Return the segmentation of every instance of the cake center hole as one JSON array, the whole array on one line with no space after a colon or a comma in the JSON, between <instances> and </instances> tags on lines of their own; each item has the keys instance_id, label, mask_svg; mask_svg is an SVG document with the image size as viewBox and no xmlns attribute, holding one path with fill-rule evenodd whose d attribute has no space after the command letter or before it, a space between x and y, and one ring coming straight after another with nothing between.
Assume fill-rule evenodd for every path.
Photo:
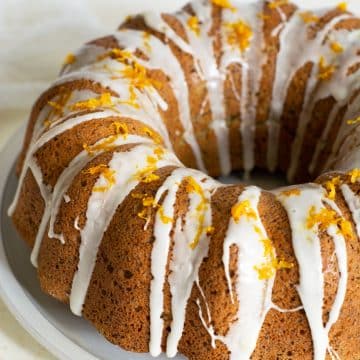
<instances>
[{"instance_id":1,"label":"cake center hole","mask_svg":"<svg viewBox=\"0 0 360 360\"><path fill-rule=\"evenodd\" d=\"M246 178L245 173L241 171L232 173L228 176L222 176L217 179L226 184L237 184L254 185L262 188L266 190L270 190L290 185L286 178L286 175L280 172L272 173L264 170L257 169L251 172L250 177Z\"/></svg>"}]
</instances>

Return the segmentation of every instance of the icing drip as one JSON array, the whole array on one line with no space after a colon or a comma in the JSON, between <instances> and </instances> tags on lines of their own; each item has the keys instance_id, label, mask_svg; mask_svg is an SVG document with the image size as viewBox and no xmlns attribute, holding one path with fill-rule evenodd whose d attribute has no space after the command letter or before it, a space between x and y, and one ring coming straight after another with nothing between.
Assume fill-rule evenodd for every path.
<instances>
[{"instance_id":1,"label":"icing drip","mask_svg":"<svg viewBox=\"0 0 360 360\"><path fill-rule=\"evenodd\" d=\"M95 264L99 246L104 234L118 207L130 192L137 186L139 182L135 176L139 168L145 168L147 164L147 157L153 155L154 147L147 145L139 145L126 152L114 153L112 159L109 163L109 168L115 172L115 183L107 192L93 192L89 198L86 215L86 222L84 228L80 231L81 241L79 252L79 261L77 270L74 276L70 297L70 306L73 313L77 315L81 315L84 302ZM166 153L163 159L159 160L157 166L159 168L170 165L174 165L177 161L174 155L170 153ZM103 186L106 179L101 175L94 186Z\"/></svg>"},{"instance_id":2,"label":"icing drip","mask_svg":"<svg viewBox=\"0 0 360 360\"><path fill-rule=\"evenodd\" d=\"M162 352L161 345L163 330L163 320L161 316L163 311L163 289L165 281L166 267L168 260L168 254L170 247L171 238L170 233L173 226L172 222L164 224L159 213L157 211L154 227L154 237L155 239L152 251L151 259L151 270L152 276L150 296L150 339L149 348L152 356L158 356ZM167 194L163 202L162 206L165 214L171 218L174 218L174 207L176 199L176 195L180 184L182 180L186 175L186 170L182 169L178 169L170 176L158 190L155 200L158 203L164 194Z\"/></svg>"},{"instance_id":3,"label":"icing drip","mask_svg":"<svg viewBox=\"0 0 360 360\"><path fill-rule=\"evenodd\" d=\"M216 340L223 342L230 352L230 359L249 359L255 348L262 325L269 310L274 309L281 312L291 312L300 311L302 307L285 310L273 304L271 299L276 270L282 267L292 267L283 261L277 262L275 250L269 240L258 211L258 206L262 190L254 186L245 188L238 199L238 204L233 207L233 215L230 220L223 247L223 263L232 302L235 302L230 273L230 248L235 244L239 251L235 287L236 297L239 304L239 308L234 321L225 336L216 335L215 331L211 323L211 315L207 304L205 300L208 321L206 322L200 306L200 300L197 301L200 319L211 337L213 347L215 348ZM273 271L263 273L260 269L269 269Z\"/></svg>"},{"instance_id":4,"label":"icing drip","mask_svg":"<svg viewBox=\"0 0 360 360\"><path fill-rule=\"evenodd\" d=\"M345 200L352 214L353 220L355 224L357 232L358 237L360 240L360 197L355 194L348 185L344 184L340 187Z\"/></svg>"},{"instance_id":5,"label":"icing drip","mask_svg":"<svg viewBox=\"0 0 360 360\"><path fill-rule=\"evenodd\" d=\"M143 14L144 20L147 26L159 32L165 34L166 38L172 41L184 52L189 54L193 54L193 48L180 37L163 19L162 15L154 12L147 12Z\"/></svg>"},{"instance_id":6,"label":"icing drip","mask_svg":"<svg viewBox=\"0 0 360 360\"><path fill-rule=\"evenodd\" d=\"M222 26L222 39L223 55L221 60L220 71L225 75L229 65L237 63L241 65L241 72L242 76L241 85L241 94L237 94L240 105L241 122L240 126L240 130L242 137L242 150L244 162L244 168L245 172L249 172L253 169L255 164L254 157L254 139L257 101L257 94L259 89L262 71L261 70L264 60L262 56L263 32L262 33L263 19L258 16L262 9L263 4L261 2L253 4L236 4L237 12L226 10L223 11L223 24L230 24L236 22L239 18L240 13L242 20L251 30L251 37L248 47L239 53L239 47L235 47L228 43L227 36L226 26ZM224 93L224 83L222 81L220 91ZM248 66L251 62L252 66Z\"/></svg>"},{"instance_id":7,"label":"icing drip","mask_svg":"<svg viewBox=\"0 0 360 360\"><path fill-rule=\"evenodd\" d=\"M188 169L178 169L173 172L159 189L155 198L156 203L166 194L162 205L163 211L167 217L174 218L174 208L177 191L181 183L190 178L198 184L201 184L202 194L193 191L189 192L189 206L184 225L179 217L174 223L164 224L159 211L156 216L154 232L155 240L152 252L152 271L153 279L151 283L150 306L150 322L151 326L150 351L153 356L161 354L161 342L163 330L163 320L161 316L163 309L163 288L165 281L165 273L171 241L171 230L174 229L173 238L173 252L169 265L170 273L168 280L170 286L172 314L171 330L167 339L167 354L170 358L176 355L178 346L184 327L186 307L193 285L197 280L199 267L207 254L209 239L206 231L201 231L198 241L194 247L194 234L198 233L200 219L204 219L201 226L205 229L211 226L211 207L202 201L210 202L211 192L220 185L200 172ZM201 206L201 213L197 212Z\"/></svg>"},{"instance_id":8,"label":"icing drip","mask_svg":"<svg viewBox=\"0 0 360 360\"><path fill-rule=\"evenodd\" d=\"M286 196L282 195L280 190L276 190L275 194L284 207L287 212L292 232L292 236L293 246L296 258L299 265L300 279L297 289L307 317L311 331L313 343L314 355L315 360L324 360L329 349L329 331L338 318L345 296L347 281L347 263L346 246L344 236L340 234L336 225L332 224L321 224L315 221L315 226L306 226L308 219L311 214L311 209L317 214L326 209L324 202L334 210L338 216L342 216L334 201L327 199L326 194L323 188L314 184L301 185L299 196ZM322 319L324 300L324 279L320 240L318 234L319 226L324 226L328 234L333 238L335 246L335 252L338 263L340 277L336 297L329 315L329 319L324 327Z\"/></svg>"},{"instance_id":9,"label":"icing drip","mask_svg":"<svg viewBox=\"0 0 360 360\"><path fill-rule=\"evenodd\" d=\"M231 298L234 302L233 292L230 274L230 249L232 245L236 245L239 251L237 266L237 277L235 285L236 296L239 303L239 307L236 319L231 325L227 334L221 338L231 353L230 359L236 360L249 359L256 346L257 341L265 316L272 306L271 297L274 278L260 280L258 272L254 268L260 264L266 262L266 258L264 254L264 246L263 242L267 237L266 231L261 221L258 211L258 205L261 193L260 189L252 186L245 189L239 197L238 202L249 201L251 209L256 216L242 216L237 222L231 217L224 243L223 262Z\"/></svg>"},{"instance_id":10,"label":"icing drip","mask_svg":"<svg viewBox=\"0 0 360 360\"><path fill-rule=\"evenodd\" d=\"M192 48L196 49L196 53L194 56L194 60L197 64L198 75L206 82L208 97L203 102L209 101L212 117L211 127L214 131L216 135L220 164L222 175L230 174L231 169L229 139L229 131L225 119L225 112L224 91L222 90L225 74L219 68L215 57L214 38L210 33L212 25L212 6L208 1L198 0L192 3L192 5L195 15L199 20L199 37L187 26L189 14L180 12L179 17L186 31L187 37Z\"/></svg>"}]
</instances>

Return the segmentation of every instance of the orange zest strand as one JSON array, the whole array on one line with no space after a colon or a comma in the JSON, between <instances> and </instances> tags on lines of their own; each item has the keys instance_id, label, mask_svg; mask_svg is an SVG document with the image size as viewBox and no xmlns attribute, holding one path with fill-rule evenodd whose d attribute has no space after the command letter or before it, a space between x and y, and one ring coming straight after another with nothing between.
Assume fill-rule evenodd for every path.
<instances>
[{"instance_id":1,"label":"orange zest strand","mask_svg":"<svg viewBox=\"0 0 360 360\"><path fill-rule=\"evenodd\" d=\"M115 135L112 135L102 141L98 144L92 145L83 144L83 149L91 156L93 156L96 152L101 151L110 151L114 149L115 147L115 141L121 136L125 139L127 138L128 134L128 128L126 124L115 121L110 125L113 127L115 131Z\"/></svg>"},{"instance_id":2,"label":"orange zest strand","mask_svg":"<svg viewBox=\"0 0 360 360\"><path fill-rule=\"evenodd\" d=\"M276 0L272 1L268 3L268 7L271 9L276 9L284 5L286 5L290 2L287 0Z\"/></svg>"},{"instance_id":3,"label":"orange zest strand","mask_svg":"<svg viewBox=\"0 0 360 360\"><path fill-rule=\"evenodd\" d=\"M102 164L95 166L85 170L85 173L92 175L99 175L103 176L107 184L103 186L94 186L93 191L96 192L105 192L111 188L116 182L115 175L115 170L111 169L109 169L108 165Z\"/></svg>"},{"instance_id":4,"label":"orange zest strand","mask_svg":"<svg viewBox=\"0 0 360 360\"><path fill-rule=\"evenodd\" d=\"M192 16L188 18L187 23L188 27L198 36L200 35L200 31L199 20L196 16Z\"/></svg>"},{"instance_id":5,"label":"orange zest strand","mask_svg":"<svg viewBox=\"0 0 360 360\"><path fill-rule=\"evenodd\" d=\"M334 225L338 227L338 230L344 237L353 238L354 236L351 223L347 220L339 216L334 210L325 208L317 212L314 206L312 206L309 211L308 217L306 221L306 225L308 229L313 229L316 225L322 231L326 231L330 225Z\"/></svg>"},{"instance_id":6,"label":"orange zest strand","mask_svg":"<svg viewBox=\"0 0 360 360\"><path fill-rule=\"evenodd\" d=\"M319 62L319 71L318 78L322 80L330 80L332 77L336 69L335 65L327 64L325 58L322 56L321 55Z\"/></svg>"},{"instance_id":7,"label":"orange zest strand","mask_svg":"<svg viewBox=\"0 0 360 360\"><path fill-rule=\"evenodd\" d=\"M252 208L249 200L244 200L234 205L231 210L231 214L235 222L239 222L240 218L242 217L257 219L257 216L255 212Z\"/></svg>"},{"instance_id":8,"label":"orange zest strand","mask_svg":"<svg viewBox=\"0 0 360 360\"><path fill-rule=\"evenodd\" d=\"M330 47L333 52L337 54L341 54L344 50L343 46L338 42L331 42Z\"/></svg>"},{"instance_id":9,"label":"orange zest strand","mask_svg":"<svg viewBox=\"0 0 360 360\"><path fill-rule=\"evenodd\" d=\"M304 23L308 24L313 23L317 23L319 21L319 17L314 14L314 13L310 11L305 11L307 12L301 12L299 15L304 22Z\"/></svg>"},{"instance_id":10,"label":"orange zest strand","mask_svg":"<svg viewBox=\"0 0 360 360\"><path fill-rule=\"evenodd\" d=\"M147 52L151 54L152 48L150 44L150 38L151 34L145 31L143 34L143 38L144 46Z\"/></svg>"},{"instance_id":11,"label":"orange zest strand","mask_svg":"<svg viewBox=\"0 0 360 360\"><path fill-rule=\"evenodd\" d=\"M348 171L348 175L350 178L350 182L353 184L360 180L360 169L358 168L356 168L354 169L349 172Z\"/></svg>"},{"instance_id":12,"label":"orange zest strand","mask_svg":"<svg viewBox=\"0 0 360 360\"><path fill-rule=\"evenodd\" d=\"M225 23L225 27L227 31L227 43L235 48L238 47L240 52L244 52L250 45L250 41L253 35L252 30L249 25L241 20L233 23Z\"/></svg>"},{"instance_id":13,"label":"orange zest strand","mask_svg":"<svg viewBox=\"0 0 360 360\"><path fill-rule=\"evenodd\" d=\"M74 54L70 53L65 57L63 64L64 65L69 65L73 64L76 60L76 58Z\"/></svg>"},{"instance_id":14,"label":"orange zest strand","mask_svg":"<svg viewBox=\"0 0 360 360\"><path fill-rule=\"evenodd\" d=\"M236 8L231 4L229 0L211 0L212 4L213 4L222 8L229 9L234 12L236 11Z\"/></svg>"},{"instance_id":15,"label":"orange zest strand","mask_svg":"<svg viewBox=\"0 0 360 360\"><path fill-rule=\"evenodd\" d=\"M360 116L354 119L348 120L347 119L347 124L350 125L354 125L360 123Z\"/></svg>"},{"instance_id":16,"label":"orange zest strand","mask_svg":"<svg viewBox=\"0 0 360 360\"><path fill-rule=\"evenodd\" d=\"M341 181L339 176L330 180L325 183L325 188L326 188L328 192L327 197L332 200L334 200L336 197L336 187L341 184Z\"/></svg>"},{"instance_id":17,"label":"orange zest strand","mask_svg":"<svg viewBox=\"0 0 360 360\"><path fill-rule=\"evenodd\" d=\"M300 189L296 188L292 189L290 189L282 191L281 193L282 195L290 197L291 196L300 196L301 192Z\"/></svg>"},{"instance_id":18,"label":"orange zest strand","mask_svg":"<svg viewBox=\"0 0 360 360\"><path fill-rule=\"evenodd\" d=\"M105 92L100 95L100 96L95 98L91 98L87 100L77 102L71 105L70 104L70 109L75 111L82 110L94 110L100 107L111 107L114 105L111 97L111 93Z\"/></svg>"},{"instance_id":19,"label":"orange zest strand","mask_svg":"<svg viewBox=\"0 0 360 360\"><path fill-rule=\"evenodd\" d=\"M266 261L259 265L254 265L254 269L258 274L258 278L261 280L268 280L275 276L277 270L288 269L293 268L294 264L291 263L284 260L279 260L276 256L274 247L270 239L266 238L261 240L264 250L263 255L266 259Z\"/></svg>"},{"instance_id":20,"label":"orange zest strand","mask_svg":"<svg viewBox=\"0 0 360 360\"><path fill-rule=\"evenodd\" d=\"M70 99L72 95L72 91L62 91L59 96L59 98L55 101L48 101L47 105L48 104L51 108L51 110L49 113L47 117L44 121L44 126L49 128L51 124L55 121L61 118L64 114L64 109L66 105Z\"/></svg>"},{"instance_id":21,"label":"orange zest strand","mask_svg":"<svg viewBox=\"0 0 360 360\"><path fill-rule=\"evenodd\" d=\"M193 240L189 245L191 249L195 249L198 245L200 241L202 234L211 235L212 232L211 227L204 226L205 220L205 213L209 206L209 202L205 195L205 194L201 186L196 181L193 177L190 176L185 178L186 185L186 189L187 193L195 193L200 196L200 200L198 205L196 208L198 223L197 229Z\"/></svg>"}]
</instances>

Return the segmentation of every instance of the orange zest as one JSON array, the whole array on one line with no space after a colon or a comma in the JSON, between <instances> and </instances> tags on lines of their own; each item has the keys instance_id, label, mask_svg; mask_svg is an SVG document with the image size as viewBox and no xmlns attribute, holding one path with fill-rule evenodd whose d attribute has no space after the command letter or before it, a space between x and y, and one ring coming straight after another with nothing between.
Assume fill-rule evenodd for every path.
<instances>
[{"instance_id":1,"label":"orange zest","mask_svg":"<svg viewBox=\"0 0 360 360\"><path fill-rule=\"evenodd\" d=\"M350 178L350 182L353 184L360 180L360 169L358 168L356 168L354 169L349 172L348 171L348 175Z\"/></svg>"},{"instance_id":2,"label":"orange zest","mask_svg":"<svg viewBox=\"0 0 360 360\"><path fill-rule=\"evenodd\" d=\"M338 42L331 42L330 47L333 52L337 54L339 54L343 52L344 50L343 46Z\"/></svg>"},{"instance_id":3,"label":"orange zest","mask_svg":"<svg viewBox=\"0 0 360 360\"><path fill-rule=\"evenodd\" d=\"M254 265L254 269L258 274L258 278L261 280L268 280L275 276L277 270L286 269L291 269L295 265L284 260L277 259L273 245L270 239L266 238L261 240L264 250L263 255L266 259L266 261L259 265Z\"/></svg>"},{"instance_id":4,"label":"orange zest","mask_svg":"<svg viewBox=\"0 0 360 360\"><path fill-rule=\"evenodd\" d=\"M93 191L96 192L105 192L111 188L116 182L115 175L115 170L109 168L108 165L102 164L95 166L88 169L84 171L85 173L93 175L102 175L107 183L106 185L102 186L94 186Z\"/></svg>"},{"instance_id":5,"label":"orange zest","mask_svg":"<svg viewBox=\"0 0 360 360\"><path fill-rule=\"evenodd\" d=\"M200 35L200 31L199 20L196 16L192 16L188 18L187 23L188 27L198 36Z\"/></svg>"},{"instance_id":6,"label":"orange zest","mask_svg":"<svg viewBox=\"0 0 360 360\"><path fill-rule=\"evenodd\" d=\"M214 231L210 229L213 227L208 227L204 226L205 220L205 213L209 206L209 202L205 195L205 194L200 184L193 178L193 177L189 176L185 178L186 185L186 189L188 193L195 193L200 196L200 200L198 205L196 208L196 215L198 220L198 224L196 232L193 240L189 245L191 249L195 249L198 245L200 241L202 234L210 235Z\"/></svg>"},{"instance_id":7,"label":"orange zest","mask_svg":"<svg viewBox=\"0 0 360 360\"><path fill-rule=\"evenodd\" d=\"M337 9L343 12L346 12L348 8L348 6L347 2L341 2L337 5Z\"/></svg>"},{"instance_id":8,"label":"orange zest","mask_svg":"<svg viewBox=\"0 0 360 360\"><path fill-rule=\"evenodd\" d=\"M354 119L348 120L347 119L347 124L350 125L354 125L360 123L360 116Z\"/></svg>"},{"instance_id":9,"label":"orange zest","mask_svg":"<svg viewBox=\"0 0 360 360\"><path fill-rule=\"evenodd\" d=\"M322 80L330 80L332 77L336 69L336 67L335 66L331 64L327 64L325 58L322 56L321 55L319 62L319 71L318 78Z\"/></svg>"},{"instance_id":10,"label":"orange zest","mask_svg":"<svg viewBox=\"0 0 360 360\"><path fill-rule=\"evenodd\" d=\"M111 93L105 92L100 95L100 96L95 98L91 98L87 100L77 102L71 105L70 104L70 109L74 111L83 110L94 110L101 107L113 107L113 102L111 97Z\"/></svg>"},{"instance_id":11,"label":"orange zest","mask_svg":"<svg viewBox=\"0 0 360 360\"><path fill-rule=\"evenodd\" d=\"M290 2L287 0L276 0L272 1L268 3L268 7L271 9L276 9L284 5L286 5Z\"/></svg>"},{"instance_id":12,"label":"orange zest","mask_svg":"<svg viewBox=\"0 0 360 360\"><path fill-rule=\"evenodd\" d=\"M294 189L288 189L281 192L281 195L288 196L288 197L293 196L300 196L301 193L300 189L296 188L292 188Z\"/></svg>"},{"instance_id":13,"label":"orange zest","mask_svg":"<svg viewBox=\"0 0 360 360\"><path fill-rule=\"evenodd\" d=\"M335 177L328 181L324 184L328 192L327 197L332 200L334 200L336 197L336 187L341 184L341 181L339 176L337 177Z\"/></svg>"},{"instance_id":14,"label":"orange zest","mask_svg":"<svg viewBox=\"0 0 360 360\"><path fill-rule=\"evenodd\" d=\"M244 200L234 205L231 210L231 215L235 222L239 222L239 221L241 217L245 217L249 219L251 218L256 220L257 216L256 212L252 208L249 200Z\"/></svg>"},{"instance_id":15,"label":"orange zest","mask_svg":"<svg viewBox=\"0 0 360 360\"><path fill-rule=\"evenodd\" d=\"M354 236L351 223L347 220L339 216L333 209L324 208L317 212L314 206L312 206L309 211L308 217L306 221L306 225L308 229L311 229L318 225L319 230L323 231L327 230L329 226L334 225L338 227L338 230L344 237L353 238Z\"/></svg>"},{"instance_id":16,"label":"orange zest","mask_svg":"<svg viewBox=\"0 0 360 360\"><path fill-rule=\"evenodd\" d=\"M239 48L240 52L244 52L250 45L250 41L253 35L252 30L249 25L241 20L233 23L225 23L225 27L227 31L227 40L228 44L235 48Z\"/></svg>"},{"instance_id":17,"label":"orange zest","mask_svg":"<svg viewBox=\"0 0 360 360\"><path fill-rule=\"evenodd\" d=\"M73 64L76 60L76 58L74 54L70 53L65 57L63 64L64 65L69 65Z\"/></svg>"},{"instance_id":18,"label":"orange zest","mask_svg":"<svg viewBox=\"0 0 360 360\"><path fill-rule=\"evenodd\" d=\"M319 17L314 14L314 13L310 11L307 11L299 13L299 15L304 22L304 23L308 24L313 23L317 23L319 21Z\"/></svg>"},{"instance_id":19,"label":"orange zest","mask_svg":"<svg viewBox=\"0 0 360 360\"><path fill-rule=\"evenodd\" d=\"M211 0L212 4L213 4L222 8L229 9L234 12L236 11L236 8L233 6L229 0Z\"/></svg>"}]
</instances>

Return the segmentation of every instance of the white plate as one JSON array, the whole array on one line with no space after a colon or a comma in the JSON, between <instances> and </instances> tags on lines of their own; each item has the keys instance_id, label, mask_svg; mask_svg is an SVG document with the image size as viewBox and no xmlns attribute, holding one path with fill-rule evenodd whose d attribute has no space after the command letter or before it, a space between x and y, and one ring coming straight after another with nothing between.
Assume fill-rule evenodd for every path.
<instances>
[{"instance_id":1,"label":"white plate","mask_svg":"<svg viewBox=\"0 0 360 360\"><path fill-rule=\"evenodd\" d=\"M21 147L24 130L20 129L11 139L0 154L0 277L0 294L9 309L23 327L39 342L52 353L60 359L73 360L93 360L97 359L112 360L148 360L153 358L147 354L135 354L124 351L108 342L86 321L73 315L68 308L41 291L35 270L30 263L30 250L22 239L18 236L12 223L6 212L15 191L17 183L14 168L18 152ZM158 359L167 359L164 355ZM174 359L184 359L179 356Z\"/></svg>"}]
</instances>

